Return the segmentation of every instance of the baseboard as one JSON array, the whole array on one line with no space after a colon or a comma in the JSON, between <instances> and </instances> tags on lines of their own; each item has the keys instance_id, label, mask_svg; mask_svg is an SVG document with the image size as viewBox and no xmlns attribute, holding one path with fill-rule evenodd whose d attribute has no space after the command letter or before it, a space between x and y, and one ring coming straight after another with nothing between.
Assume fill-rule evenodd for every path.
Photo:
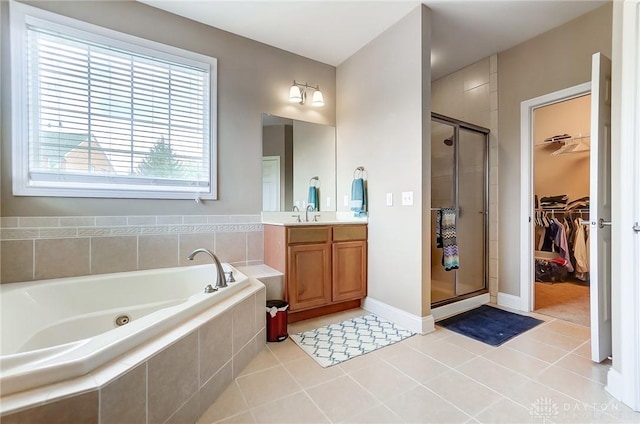
<instances>
[{"instance_id":1,"label":"baseboard","mask_svg":"<svg viewBox=\"0 0 640 424\"><path fill-rule=\"evenodd\" d=\"M435 331L435 323L432 315L421 317L417 316L377 300L370 297L366 297L363 302L361 307L366 310L395 323L404 328L411 331L422 334L426 334Z\"/></svg>"},{"instance_id":2,"label":"baseboard","mask_svg":"<svg viewBox=\"0 0 640 424\"><path fill-rule=\"evenodd\" d=\"M608 371L607 376L607 383L604 389L616 399L620 401L623 399L623 394L624 390L623 385L623 380L622 376L618 371L611 367Z\"/></svg>"},{"instance_id":3,"label":"baseboard","mask_svg":"<svg viewBox=\"0 0 640 424\"><path fill-rule=\"evenodd\" d=\"M515 310L522 311L521 297L499 292L497 298L497 305L507 307Z\"/></svg>"},{"instance_id":4,"label":"baseboard","mask_svg":"<svg viewBox=\"0 0 640 424\"><path fill-rule=\"evenodd\" d=\"M480 295L458 301L432 309L432 315L436 321L473 309L479 306L490 302L490 296L487 292Z\"/></svg>"}]
</instances>

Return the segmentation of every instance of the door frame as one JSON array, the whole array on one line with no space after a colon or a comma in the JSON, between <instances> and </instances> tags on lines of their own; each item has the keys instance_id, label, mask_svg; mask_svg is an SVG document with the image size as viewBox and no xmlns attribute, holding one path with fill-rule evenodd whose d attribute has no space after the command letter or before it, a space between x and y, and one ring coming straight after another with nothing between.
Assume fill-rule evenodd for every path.
<instances>
[{"instance_id":1,"label":"door frame","mask_svg":"<svg viewBox=\"0 0 640 424\"><path fill-rule=\"evenodd\" d=\"M520 294L521 310L528 312L533 311L534 301L534 256L533 244L534 230L533 222L534 210L534 204L533 199L534 195L533 164L534 155L533 148L533 113L535 109L586 95L591 93L591 81L521 102L521 158L520 168L522 173L521 184L520 215Z\"/></svg>"},{"instance_id":2,"label":"door frame","mask_svg":"<svg viewBox=\"0 0 640 424\"><path fill-rule=\"evenodd\" d=\"M606 390L614 396L636 411L640 411L640 321L628 317L640 317L640 235L632 229L640 220L640 170L636 165L640 159L640 125L637 119L640 108L640 83L637 78L640 73L640 0L628 0L624 2L614 2L613 10L612 105L612 214L612 267L612 298L613 352L612 365L608 372Z\"/></svg>"},{"instance_id":3,"label":"door frame","mask_svg":"<svg viewBox=\"0 0 640 424\"><path fill-rule=\"evenodd\" d=\"M276 183L277 193L277 197L278 209L276 210L281 210L282 206L282 199L281 194L282 196L281 183L281 160L280 156L263 156L262 159L263 179L264 177L264 166L265 162L276 162L278 171L276 174L277 184ZM263 202L264 207L264 190L262 190Z\"/></svg>"}]
</instances>

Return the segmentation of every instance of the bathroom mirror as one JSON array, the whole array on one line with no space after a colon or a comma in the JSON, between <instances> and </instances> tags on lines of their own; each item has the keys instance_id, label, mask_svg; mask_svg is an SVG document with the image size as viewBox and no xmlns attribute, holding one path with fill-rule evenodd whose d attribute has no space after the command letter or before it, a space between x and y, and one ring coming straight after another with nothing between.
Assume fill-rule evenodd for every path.
<instances>
[{"instance_id":1,"label":"bathroom mirror","mask_svg":"<svg viewBox=\"0 0 640 424\"><path fill-rule=\"evenodd\" d=\"M317 186L319 211L336 211L336 132L335 127L263 114L263 156L262 160L263 174L263 211L292 211L295 204L302 212L308 204L310 185Z\"/></svg>"}]
</instances>

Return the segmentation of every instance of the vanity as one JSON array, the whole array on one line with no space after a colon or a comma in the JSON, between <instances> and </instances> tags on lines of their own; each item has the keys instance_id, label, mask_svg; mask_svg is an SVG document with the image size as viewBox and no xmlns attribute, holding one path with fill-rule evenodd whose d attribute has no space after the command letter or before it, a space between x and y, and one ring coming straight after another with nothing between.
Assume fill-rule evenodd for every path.
<instances>
[{"instance_id":1,"label":"vanity","mask_svg":"<svg viewBox=\"0 0 640 424\"><path fill-rule=\"evenodd\" d=\"M362 299L366 296L367 286L367 223L347 222L321 223L264 223L264 260L266 264L284 274L285 299L289 304L289 323L359 307Z\"/></svg>"},{"instance_id":2,"label":"vanity","mask_svg":"<svg viewBox=\"0 0 640 424\"><path fill-rule=\"evenodd\" d=\"M354 218L351 211L337 211L336 178L336 148L335 127L270 115L263 113L263 206L262 219L264 231L264 263L284 275L283 297L289 304L288 319L290 323L340 311L359 307L362 299L366 296L367 284L367 219ZM318 190L317 206L307 211L309 189L312 184Z\"/></svg>"}]
</instances>

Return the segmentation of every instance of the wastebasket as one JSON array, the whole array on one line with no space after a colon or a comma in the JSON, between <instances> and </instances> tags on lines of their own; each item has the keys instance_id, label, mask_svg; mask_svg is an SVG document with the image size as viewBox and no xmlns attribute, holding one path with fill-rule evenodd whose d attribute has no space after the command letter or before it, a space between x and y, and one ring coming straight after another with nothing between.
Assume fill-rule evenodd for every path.
<instances>
[{"instance_id":1,"label":"wastebasket","mask_svg":"<svg viewBox=\"0 0 640 424\"><path fill-rule=\"evenodd\" d=\"M283 300L268 300L266 303L266 317L267 339L268 342L278 342L283 341L288 337L287 328L287 323L288 315L287 311L289 304Z\"/></svg>"}]
</instances>

